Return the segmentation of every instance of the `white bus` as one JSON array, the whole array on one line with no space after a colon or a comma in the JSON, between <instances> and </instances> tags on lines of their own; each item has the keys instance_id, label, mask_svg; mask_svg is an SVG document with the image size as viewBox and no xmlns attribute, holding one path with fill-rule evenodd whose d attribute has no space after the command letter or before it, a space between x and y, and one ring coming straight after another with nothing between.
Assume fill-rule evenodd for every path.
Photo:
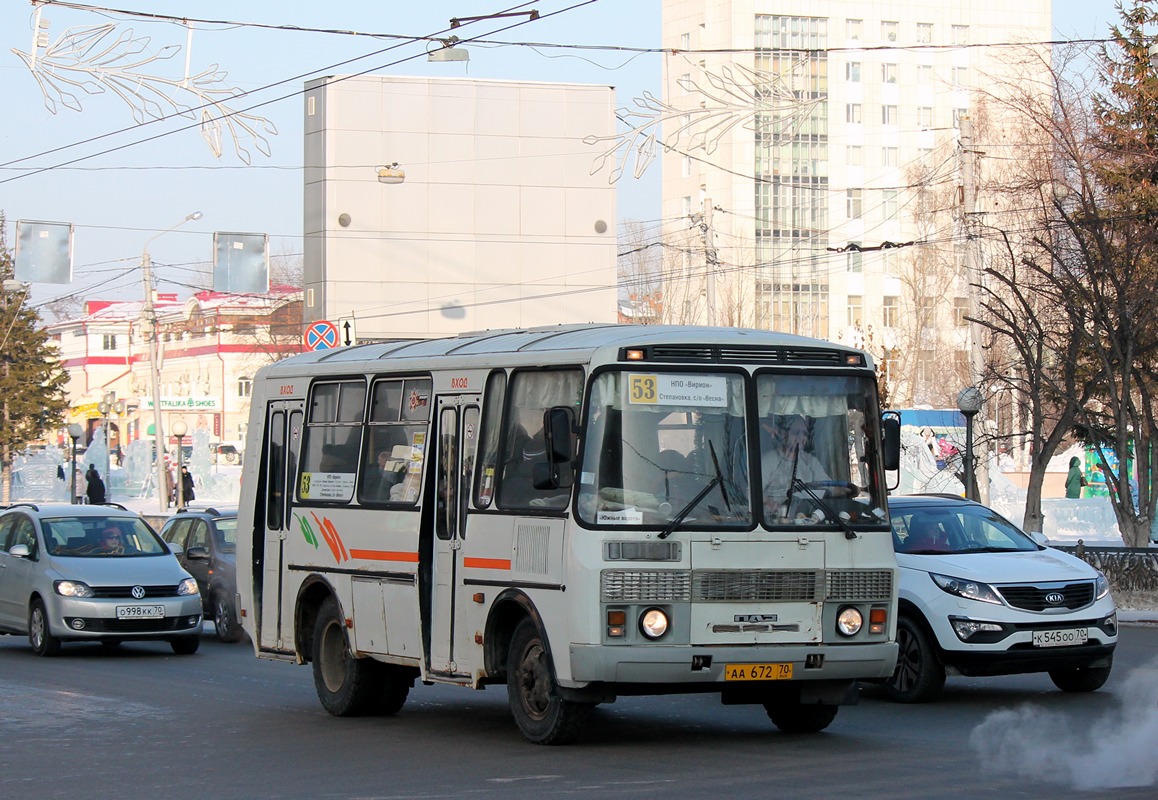
<instances>
[{"instance_id":1,"label":"white bus","mask_svg":"<svg viewBox=\"0 0 1158 800\"><path fill-rule=\"evenodd\" d=\"M259 657L311 664L319 700L332 715L393 714L401 708L415 680L474 688L503 683L521 734L534 743L564 743L576 737L590 709L622 695L715 692L727 703L762 704L777 728L809 733L827 728L840 705L855 702L857 679L887 679L895 665L896 569L887 513L884 468L896 469L900 426L881 419L873 367L864 352L820 341L764 331L667 326L588 325L485 332L444 339L371 344L299 355L263 368L255 379L244 461L238 537L238 609Z\"/></svg>"}]
</instances>

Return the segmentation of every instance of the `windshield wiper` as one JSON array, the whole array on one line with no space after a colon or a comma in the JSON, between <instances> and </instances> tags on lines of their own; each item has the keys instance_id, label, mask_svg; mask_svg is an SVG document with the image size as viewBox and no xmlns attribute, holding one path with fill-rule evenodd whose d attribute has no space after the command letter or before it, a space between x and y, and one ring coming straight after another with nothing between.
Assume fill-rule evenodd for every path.
<instances>
[{"instance_id":1,"label":"windshield wiper","mask_svg":"<svg viewBox=\"0 0 1158 800\"><path fill-rule=\"evenodd\" d=\"M833 509L816 494L809 485L794 476L793 481L790 485L789 498L792 493L792 487L800 488L825 512L826 518L836 523L843 531L846 539L852 539L857 538L857 534L846 521L833 511Z\"/></svg>"},{"instance_id":2,"label":"windshield wiper","mask_svg":"<svg viewBox=\"0 0 1158 800\"><path fill-rule=\"evenodd\" d=\"M709 450L714 467L715 475L702 490L685 505L672 519L658 536L659 539L665 539L671 535L697 505L718 485L723 485L724 481L712 443L709 441ZM725 504L730 511L731 506L726 493L722 488Z\"/></svg>"}]
</instances>

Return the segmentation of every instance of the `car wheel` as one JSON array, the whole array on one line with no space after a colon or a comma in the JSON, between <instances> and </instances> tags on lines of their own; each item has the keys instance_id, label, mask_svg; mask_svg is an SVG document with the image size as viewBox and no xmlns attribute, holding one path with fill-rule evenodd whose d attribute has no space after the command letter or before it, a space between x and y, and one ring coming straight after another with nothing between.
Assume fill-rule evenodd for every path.
<instances>
[{"instance_id":1,"label":"car wheel","mask_svg":"<svg viewBox=\"0 0 1158 800\"><path fill-rule=\"evenodd\" d=\"M892 700L904 703L922 703L935 699L943 689L946 677L945 671L928 636L919 624L909 616L899 618L897 630L898 659L895 671L885 684L886 695Z\"/></svg>"},{"instance_id":2,"label":"car wheel","mask_svg":"<svg viewBox=\"0 0 1158 800\"><path fill-rule=\"evenodd\" d=\"M764 703L764 707L769 718L778 729L786 733L797 734L807 734L820 732L827 728L836 717L839 707L834 705L801 704L797 702Z\"/></svg>"},{"instance_id":3,"label":"car wheel","mask_svg":"<svg viewBox=\"0 0 1158 800\"><path fill-rule=\"evenodd\" d=\"M383 706L382 687L385 672L383 664L370 658L357 658L350 651L345 625L336 599L331 597L322 602L314 628L312 647L313 674L316 692L324 708L333 716L358 716L380 712Z\"/></svg>"},{"instance_id":4,"label":"car wheel","mask_svg":"<svg viewBox=\"0 0 1158 800\"><path fill-rule=\"evenodd\" d=\"M1049 671L1049 676L1057 688L1065 692L1079 693L1096 691L1102 687L1108 679L1113 664L1102 667L1093 667L1060 669Z\"/></svg>"},{"instance_id":5,"label":"car wheel","mask_svg":"<svg viewBox=\"0 0 1158 800\"><path fill-rule=\"evenodd\" d=\"M170 645L174 653L178 655L191 655L196 653L199 648L200 642L200 635L195 636L186 636L177 638L170 640Z\"/></svg>"},{"instance_id":6,"label":"car wheel","mask_svg":"<svg viewBox=\"0 0 1158 800\"><path fill-rule=\"evenodd\" d=\"M220 641L227 643L235 643L241 638L242 630L237 620L232 601L224 591L218 590L213 592L212 599L212 613L217 636Z\"/></svg>"},{"instance_id":7,"label":"car wheel","mask_svg":"<svg viewBox=\"0 0 1158 800\"><path fill-rule=\"evenodd\" d=\"M516 723L525 738L534 744L557 745L570 743L578 736L589 714L592 705L564 700L557 695L555 680L544 643L536 625L531 619L525 618L515 629L508 654L507 671L508 701Z\"/></svg>"},{"instance_id":8,"label":"car wheel","mask_svg":"<svg viewBox=\"0 0 1158 800\"><path fill-rule=\"evenodd\" d=\"M34 653L38 656L49 657L58 655L61 648L61 641L51 633L45 606L42 600L35 600L31 606L29 614L29 642Z\"/></svg>"}]
</instances>

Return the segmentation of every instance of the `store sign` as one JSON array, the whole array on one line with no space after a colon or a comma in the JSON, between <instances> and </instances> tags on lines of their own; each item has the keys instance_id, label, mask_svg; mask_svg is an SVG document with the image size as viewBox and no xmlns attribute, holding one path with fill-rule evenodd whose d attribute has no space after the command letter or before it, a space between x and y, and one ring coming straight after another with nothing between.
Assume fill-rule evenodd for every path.
<instances>
[{"instance_id":1,"label":"store sign","mask_svg":"<svg viewBox=\"0 0 1158 800\"><path fill-rule=\"evenodd\" d=\"M167 397L162 397L160 401L161 410L166 411L220 411L220 399L212 397L183 397L179 398ZM146 397L142 398L143 404L142 408L151 411L153 407L153 398Z\"/></svg>"}]
</instances>

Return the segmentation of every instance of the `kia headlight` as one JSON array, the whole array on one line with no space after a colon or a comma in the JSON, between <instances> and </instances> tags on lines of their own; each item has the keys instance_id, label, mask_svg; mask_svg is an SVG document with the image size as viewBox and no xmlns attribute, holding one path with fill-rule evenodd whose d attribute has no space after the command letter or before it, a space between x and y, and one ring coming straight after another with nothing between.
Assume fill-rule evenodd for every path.
<instances>
[{"instance_id":1,"label":"kia headlight","mask_svg":"<svg viewBox=\"0 0 1158 800\"><path fill-rule=\"evenodd\" d=\"M177 590L178 596L184 596L195 595L199 593L198 585L195 579L191 577L182 580L178 585Z\"/></svg>"},{"instance_id":2,"label":"kia headlight","mask_svg":"<svg viewBox=\"0 0 1158 800\"><path fill-rule=\"evenodd\" d=\"M1003 601L991 587L985 583L957 578L938 574L930 573L930 576L940 589L948 593L965 599L1003 605Z\"/></svg>"},{"instance_id":3,"label":"kia headlight","mask_svg":"<svg viewBox=\"0 0 1158 800\"><path fill-rule=\"evenodd\" d=\"M1097 574L1095 586L1095 591L1096 599L1101 599L1107 595L1110 591L1108 581L1104 574L1100 570Z\"/></svg>"}]
</instances>

